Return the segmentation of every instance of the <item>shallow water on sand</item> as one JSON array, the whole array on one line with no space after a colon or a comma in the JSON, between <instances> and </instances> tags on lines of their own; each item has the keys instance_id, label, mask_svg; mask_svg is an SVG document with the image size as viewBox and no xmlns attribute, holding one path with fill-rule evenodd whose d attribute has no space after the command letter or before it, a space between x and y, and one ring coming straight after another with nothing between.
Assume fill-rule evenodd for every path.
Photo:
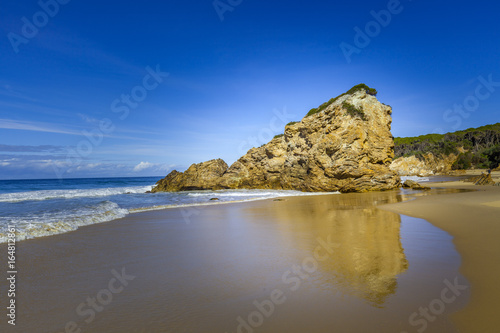
<instances>
[{"instance_id":1,"label":"shallow water on sand","mask_svg":"<svg viewBox=\"0 0 500 333\"><path fill-rule=\"evenodd\" d=\"M285 200L211 206L148 212L132 215L117 221L82 228L75 232L19 243L18 326L8 328L8 332L63 332L74 323L83 332L359 332L418 332L455 332L446 315L463 307L468 298L468 282L457 272L461 262L449 235L423 220L402 216L379 209L375 205L402 201L420 192L393 192L290 198ZM129 277L120 289L118 273ZM98 307L91 306L88 299L95 298ZM2 333L6 327L4 320L0 325Z\"/></svg>"}]
</instances>

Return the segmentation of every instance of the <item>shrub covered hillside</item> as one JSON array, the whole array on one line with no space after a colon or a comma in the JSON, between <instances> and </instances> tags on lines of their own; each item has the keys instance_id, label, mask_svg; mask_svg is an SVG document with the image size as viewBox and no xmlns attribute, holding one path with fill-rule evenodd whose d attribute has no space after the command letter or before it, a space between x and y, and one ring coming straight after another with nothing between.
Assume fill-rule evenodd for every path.
<instances>
[{"instance_id":1,"label":"shrub covered hillside","mask_svg":"<svg viewBox=\"0 0 500 333\"><path fill-rule=\"evenodd\" d=\"M453 165L453 169L468 169L472 167L479 168L497 168L500 163L500 123L490 125L444 134L430 134L417 137L399 138L395 138L395 157L405 157L414 155L423 161L423 154L432 153L436 156L440 156L454 154L459 156Z\"/></svg>"}]
</instances>

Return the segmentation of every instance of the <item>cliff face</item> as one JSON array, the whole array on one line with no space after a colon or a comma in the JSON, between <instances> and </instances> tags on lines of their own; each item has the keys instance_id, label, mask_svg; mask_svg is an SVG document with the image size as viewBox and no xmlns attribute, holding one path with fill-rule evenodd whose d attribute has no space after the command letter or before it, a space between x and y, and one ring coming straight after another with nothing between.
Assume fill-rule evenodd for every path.
<instances>
[{"instance_id":1,"label":"cliff face","mask_svg":"<svg viewBox=\"0 0 500 333\"><path fill-rule=\"evenodd\" d=\"M451 172L454 164L457 159L457 155L454 154L437 156L431 153L421 155L423 156L419 160L416 156L400 157L394 160L390 166L390 169L397 173L400 176L418 176L423 177L441 174L447 174Z\"/></svg>"},{"instance_id":2,"label":"cliff face","mask_svg":"<svg viewBox=\"0 0 500 333\"><path fill-rule=\"evenodd\" d=\"M221 160L215 160L193 165L184 173L174 171L158 183L153 191L171 191L191 189L240 189L244 188L263 189L289 189L305 191L327 191L358 192L393 189L399 185L399 178L396 173L390 170L389 166L394 156L394 147L393 138L390 132L392 108L381 103L364 88L331 100L327 106L323 105L321 111L305 117L300 122L286 126L284 135L276 138L259 148L253 148L227 169L223 171L225 163Z\"/></svg>"}]
</instances>

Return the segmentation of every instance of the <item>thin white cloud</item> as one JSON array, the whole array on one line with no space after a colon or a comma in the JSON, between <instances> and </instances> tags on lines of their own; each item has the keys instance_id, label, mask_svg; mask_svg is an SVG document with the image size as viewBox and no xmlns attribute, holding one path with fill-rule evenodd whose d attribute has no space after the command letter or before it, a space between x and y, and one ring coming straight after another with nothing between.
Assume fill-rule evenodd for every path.
<instances>
[{"instance_id":1,"label":"thin white cloud","mask_svg":"<svg viewBox=\"0 0 500 333\"><path fill-rule=\"evenodd\" d=\"M41 102L37 99L33 98L29 96L23 92L14 88L11 84L7 83L0 83L0 95L11 98L19 99L31 102L37 102L35 103Z\"/></svg>"},{"instance_id":2,"label":"thin white cloud","mask_svg":"<svg viewBox=\"0 0 500 333\"><path fill-rule=\"evenodd\" d=\"M5 129L21 130L41 132L56 133L63 134L76 135L80 136L83 134L80 132L69 129L55 127L49 124L43 123L24 121L13 120L9 119L0 119L0 128Z\"/></svg>"},{"instance_id":3,"label":"thin white cloud","mask_svg":"<svg viewBox=\"0 0 500 333\"><path fill-rule=\"evenodd\" d=\"M38 122L22 121L9 119L0 119L0 129L22 130L29 131L40 132L53 133L73 135L79 136L83 136L82 131L79 131L62 127L58 127L51 124L44 123ZM134 140L151 141L150 139L146 138L130 136L126 136L114 135L103 134L104 137L114 138L119 139ZM116 131L119 132L126 132L124 131Z\"/></svg>"},{"instance_id":4,"label":"thin white cloud","mask_svg":"<svg viewBox=\"0 0 500 333\"><path fill-rule=\"evenodd\" d=\"M8 145L0 144L0 152L19 153L51 153L62 152L66 151L67 147L62 146L46 145L33 146L17 145Z\"/></svg>"}]
</instances>

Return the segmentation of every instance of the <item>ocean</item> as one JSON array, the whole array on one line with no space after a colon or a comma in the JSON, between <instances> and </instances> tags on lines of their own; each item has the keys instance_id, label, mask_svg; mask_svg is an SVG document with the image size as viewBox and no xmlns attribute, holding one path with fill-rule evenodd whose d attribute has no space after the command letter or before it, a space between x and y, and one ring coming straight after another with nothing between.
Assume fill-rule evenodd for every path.
<instances>
[{"instance_id":1,"label":"ocean","mask_svg":"<svg viewBox=\"0 0 500 333\"><path fill-rule=\"evenodd\" d=\"M46 180L0 180L0 243L7 243L7 231L9 225L15 225L17 233L16 237L17 241L38 237L47 236L72 231L82 226L110 221L124 217L129 214L150 210L201 205L208 205L257 200L287 196L318 195L318 193L307 193L296 191L264 190L232 190L210 191L195 191L171 193L147 193L161 177L140 177L138 178L109 178ZM209 200L217 197L217 201Z\"/></svg>"}]
</instances>

